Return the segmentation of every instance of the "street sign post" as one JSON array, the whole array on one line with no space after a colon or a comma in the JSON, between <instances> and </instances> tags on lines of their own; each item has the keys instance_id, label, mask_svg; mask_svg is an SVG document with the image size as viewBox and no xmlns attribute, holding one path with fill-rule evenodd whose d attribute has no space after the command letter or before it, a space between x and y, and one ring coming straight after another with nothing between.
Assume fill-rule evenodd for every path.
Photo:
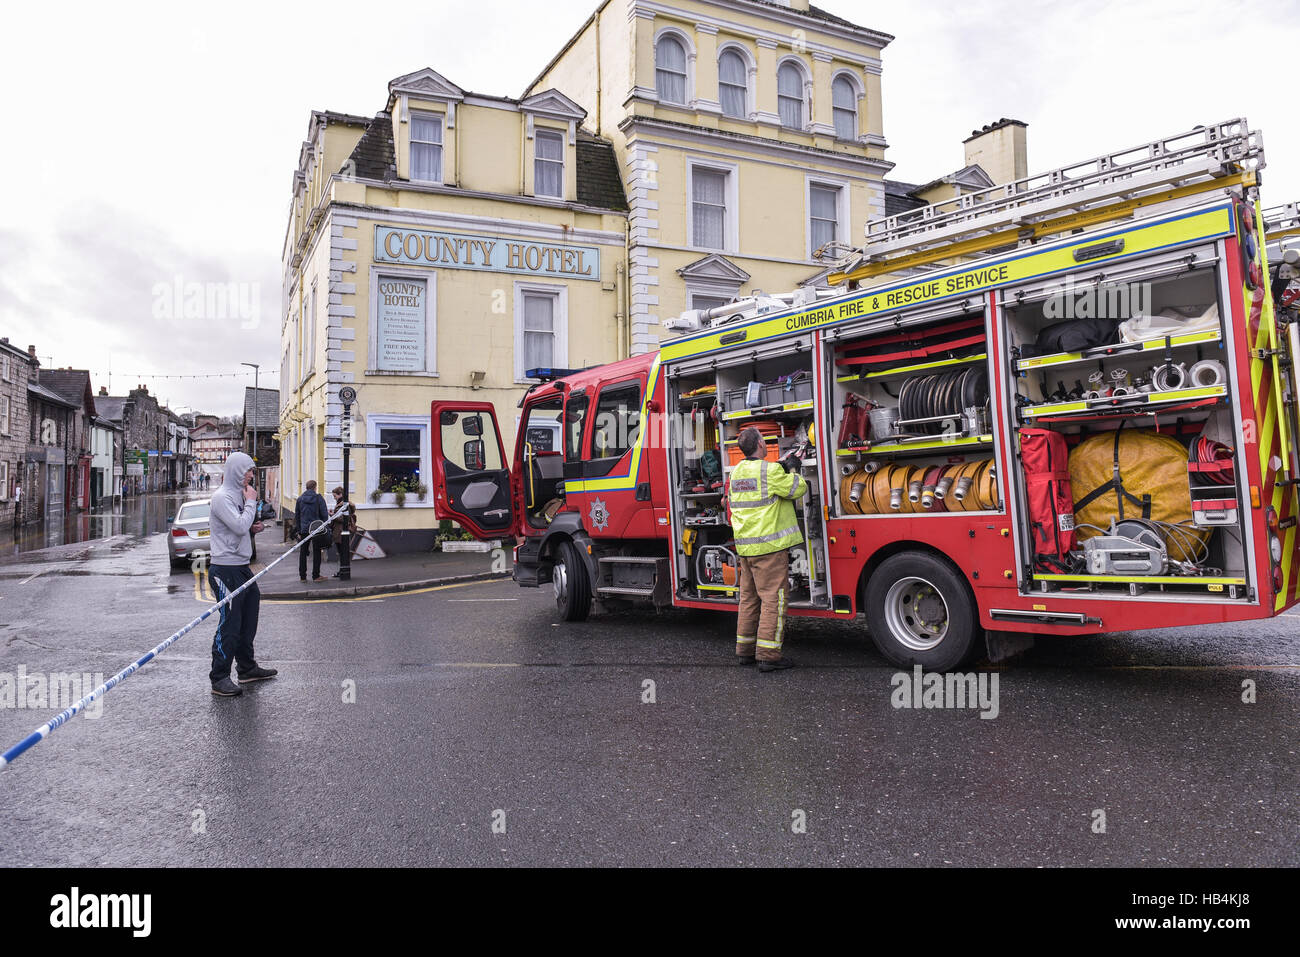
<instances>
[{"instance_id":1,"label":"street sign post","mask_svg":"<svg viewBox=\"0 0 1300 957\"><path fill-rule=\"evenodd\" d=\"M356 390L350 386L343 386L339 391L339 399L343 406L339 437L343 444L343 502L344 514L342 521L339 578L344 581L350 580L350 565L352 541L350 515L350 454L352 433L351 408L357 397Z\"/></svg>"}]
</instances>

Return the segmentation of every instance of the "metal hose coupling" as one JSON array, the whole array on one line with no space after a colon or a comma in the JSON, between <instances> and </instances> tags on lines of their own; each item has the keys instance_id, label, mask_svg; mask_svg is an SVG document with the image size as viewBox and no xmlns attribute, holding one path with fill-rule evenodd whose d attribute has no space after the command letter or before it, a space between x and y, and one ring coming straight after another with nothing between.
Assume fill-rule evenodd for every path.
<instances>
[{"instance_id":1,"label":"metal hose coupling","mask_svg":"<svg viewBox=\"0 0 1300 957\"><path fill-rule=\"evenodd\" d=\"M944 474L938 482L935 488L935 495L939 498L946 498L952 486L953 482L952 476Z\"/></svg>"},{"instance_id":2,"label":"metal hose coupling","mask_svg":"<svg viewBox=\"0 0 1300 957\"><path fill-rule=\"evenodd\" d=\"M890 497L890 507L895 510L901 509L903 490L901 487L892 487Z\"/></svg>"},{"instance_id":3,"label":"metal hose coupling","mask_svg":"<svg viewBox=\"0 0 1300 957\"><path fill-rule=\"evenodd\" d=\"M915 503L920 500L922 492L922 480L918 478L910 482L908 486L908 497L910 502Z\"/></svg>"},{"instance_id":4,"label":"metal hose coupling","mask_svg":"<svg viewBox=\"0 0 1300 957\"><path fill-rule=\"evenodd\" d=\"M851 485L849 500L855 504L859 502L866 485L866 481L854 481Z\"/></svg>"},{"instance_id":5,"label":"metal hose coupling","mask_svg":"<svg viewBox=\"0 0 1300 957\"><path fill-rule=\"evenodd\" d=\"M962 502L974 483L973 477L969 476L964 476L956 481L956 486L953 494L957 501Z\"/></svg>"}]
</instances>

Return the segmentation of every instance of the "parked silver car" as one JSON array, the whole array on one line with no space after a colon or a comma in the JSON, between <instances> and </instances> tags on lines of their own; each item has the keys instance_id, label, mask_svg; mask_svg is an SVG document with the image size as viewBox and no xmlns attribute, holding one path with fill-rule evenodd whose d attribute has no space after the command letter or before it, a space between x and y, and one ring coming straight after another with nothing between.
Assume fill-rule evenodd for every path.
<instances>
[{"instance_id":1,"label":"parked silver car","mask_svg":"<svg viewBox=\"0 0 1300 957\"><path fill-rule=\"evenodd\" d=\"M184 501L172 522L168 538L169 559L173 567L187 567L197 557L201 555L206 557L209 553L210 528L209 521L211 499Z\"/></svg>"}]
</instances>

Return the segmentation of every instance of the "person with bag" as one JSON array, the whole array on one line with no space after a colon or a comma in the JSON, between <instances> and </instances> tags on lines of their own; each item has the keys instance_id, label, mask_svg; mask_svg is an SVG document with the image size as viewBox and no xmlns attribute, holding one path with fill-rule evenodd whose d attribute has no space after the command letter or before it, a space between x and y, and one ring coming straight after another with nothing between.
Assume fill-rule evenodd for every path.
<instances>
[{"instance_id":1,"label":"person with bag","mask_svg":"<svg viewBox=\"0 0 1300 957\"><path fill-rule=\"evenodd\" d=\"M306 484L306 490L298 499L295 506L295 526L300 539L308 537L312 532L311 524L316 521L324 523L329 521L330 516L326 502L316 491L316 482L310 479ZM299 566L300 580L306 582L307 554L308 550L312 550L313 560L313 573L312 580L316 582L325 580L320 573L322 557L329 540L325 534L314 536L309 544L299 549Z\"/></svg>"},{"instance_id":2,"label":"person with bag","mask_svg":"<svg viewBox=\"0 0 1300 957\"><path fill-rule=\"evenodd\" d=\"M343 534L345 527L350 532L349 539L350 547L355 546L356 538L356 511L354 503L343 501L343 489L340 485L332 490L334 500L332 512L337 516L346 511L346 518L339 518L334 521L332 528L332 539L337 552L340 569L333 576L339 578L344 560L344 551Z\"/></svg>"}]
</instances>

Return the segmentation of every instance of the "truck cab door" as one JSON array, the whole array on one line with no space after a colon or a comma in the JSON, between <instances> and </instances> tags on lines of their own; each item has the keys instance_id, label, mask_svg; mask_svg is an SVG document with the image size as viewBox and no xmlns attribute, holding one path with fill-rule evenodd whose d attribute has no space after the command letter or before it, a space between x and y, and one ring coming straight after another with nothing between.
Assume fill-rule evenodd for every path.
<instances>
[{"instance_id":1,"label":"truck cab door","mask_svg":"<svg viewBox=\"0 0 1300 957\"><path fill-rule=\"evenodd\" d=\"M478 539L485 540L516 532L517 507L511 496L510 470L507 466L493 405L486 402L464 402L448 401L431 403L432 467L435 514L438 518L455 520Z\"/></svg>"}]
</instances>

